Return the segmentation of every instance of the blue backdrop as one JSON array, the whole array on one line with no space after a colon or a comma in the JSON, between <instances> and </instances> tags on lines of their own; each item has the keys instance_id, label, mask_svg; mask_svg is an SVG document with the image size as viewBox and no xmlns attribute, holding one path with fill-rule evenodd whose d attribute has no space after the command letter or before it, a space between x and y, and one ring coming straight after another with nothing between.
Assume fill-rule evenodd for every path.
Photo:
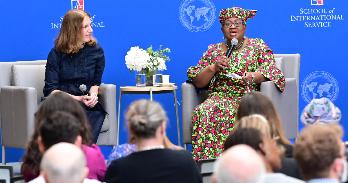
<instances>
[{"instance_id":1,"label":"blue backdrop","mask_svg":"<svg viewBox=\"0 0 348 183\"><path fill-rule=\"evenodd\" d=\"M247 1L209 0L173 0L169 1L159 0L116 0L100 0L96 1L84 0L84 9L91 14L93 21L94 34L105 51L106 61L106 66L102 82L116 84L117 86L134 85L135 81L135 75L126 69L124 57L130 47L135 46L146 48L152 44L155 49L162 45L172 50L170 55L171 61L167 63L168 70L163 73L171 74L171 82L175 82L179 86L186 80L186 69L190 66L196 64L209 44L223 41L218 18L219 10L226 7L239 6L245 8L258 10L257 15L248 22L246 36L263 38L275 53L301 53L300 94L300 112L313 96L320 97L330 97L343 113L342 124L347 128L344 122L348 111L347 100L347 78L347 55L346 47L348 28L347 21L348 1L336 0L327 1L321 0L270 0L266 1L252 0ZM0 9L0 35L2 35L2 42L0 48L0 61L8 61L46 59L49 51L53 46L53 42L58 32L63 15L71 8L74 0L52 0L48 1L38 0L36 1L2 1ZM177 143L175 120L175 114L171 94L155 95L155 100L159 101L167 111L170 119L168 134L173 141ZM124 110L121 110L120 144L127 141L126 130L124 126ZM124 109L134 100L145 96L126 95L123 99L122 105ZM179 87L178 95L181 104L181 91ZM308 84L315 88L307 88Z\"/></svg>"}]
</instances>

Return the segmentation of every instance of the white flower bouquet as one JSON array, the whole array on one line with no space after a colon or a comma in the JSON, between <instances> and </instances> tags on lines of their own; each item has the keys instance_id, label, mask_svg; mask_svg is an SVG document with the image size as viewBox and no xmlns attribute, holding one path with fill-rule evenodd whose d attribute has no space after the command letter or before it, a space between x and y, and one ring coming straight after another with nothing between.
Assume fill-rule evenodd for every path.
<instances>
[{"instance_id":1,"label":"white flower bouquet","mask_svg":"<svg viewBox=\"0 0 348 183\"><path fill-rule=\"evenodd\" d=\"M151 46L145 51L144 49L140 48L137 46L133 47L132 46L125 57L125 61L127 68L132 71L136 71L145 73L146 75L167 69L165 62L170 60L168 56L165 54L170 52L170 48L161 48L161 46L159 50L153 50L152 46Z\"/></svg>"}]
</instances>

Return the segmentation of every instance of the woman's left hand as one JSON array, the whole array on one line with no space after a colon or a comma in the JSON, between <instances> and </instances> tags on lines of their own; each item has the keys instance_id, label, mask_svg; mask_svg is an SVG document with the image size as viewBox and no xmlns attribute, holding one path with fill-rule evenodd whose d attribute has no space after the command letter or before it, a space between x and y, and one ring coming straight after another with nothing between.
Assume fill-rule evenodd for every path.
<instances>
[{"instance_id":1,"label":"woman's left hand","mask_svg":"<svg viewBox=\"0 0 348 183\"><path fill-rule=\"evenodd\" d=\"M254 83L255 82L255 78L256 72L246 72L242 78L245 82Z\"/></svg>"},{"instance_id":2,"label":"woman's left hand","mask_svg":"<svg viewBox=\"0 0 348 183\"><path fill-rule=\"evenodd\" d=\"M93 94L92 95L88 95L84 96L83 101L83 103L87 106L92 108L93 107L98 103L98 96Z\"/></svg>"},{"instance_id":3,"label":"woman's left hand","mask_svg":"<svg viewBox=\"0 0 348 183\"><path fill-rule=\"evenodd\" d=\"M246 72L242 78L245 82L254 83L258 83L258 84L264 81L266 81L266 78L259 72Z\"/></svg>"}]
</instances>

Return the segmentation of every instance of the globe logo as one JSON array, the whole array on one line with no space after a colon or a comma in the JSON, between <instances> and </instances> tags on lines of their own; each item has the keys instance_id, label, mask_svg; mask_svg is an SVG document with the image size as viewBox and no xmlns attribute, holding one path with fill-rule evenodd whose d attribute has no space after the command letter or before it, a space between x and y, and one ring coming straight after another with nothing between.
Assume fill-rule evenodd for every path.
<instances>
[{"instance_id":1,"label":"globe logo","mask_svg":"<svg viewBox=\"0 0 348 183\"><path fill-rule=\"evenodd\" d=\"M184 27L188 29L189 31L194 32L206 31L207 30L211 27L215 20L215 7L213 3L209 0L184 0L179 9L180 19L180 20Z\"/></svg>"},{"instance_id":2,"label":"globe logo","mask_svg":"<svg viewBox=\"0 0 348 183\"><path fill-rule=\"evenodd\" d=\"M328 98L332 101L336 100L339 92L339 88L337 80L329 73L324 71L314 71L307 76L303 82L301 88L302 88L302 92L301 94L303 98L306 102L310 102L312 99L316 98L320 98L324 97Z\"/></svg>"}]
</instances>

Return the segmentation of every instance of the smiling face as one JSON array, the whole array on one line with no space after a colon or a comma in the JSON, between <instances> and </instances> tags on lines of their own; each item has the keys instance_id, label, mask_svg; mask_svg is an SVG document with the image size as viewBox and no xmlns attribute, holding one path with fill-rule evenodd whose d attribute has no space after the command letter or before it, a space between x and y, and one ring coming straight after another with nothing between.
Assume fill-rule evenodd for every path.
<instances>
[{"instance_id":1,"label":"smiling face","mask_svg":"<svg viewBox=\"0 0 348 183\"><path fill-rule=\"evenodd\" d=\"M232 17L227 19L222 23L222 27L221 29L224 35L224 36L227 40L229 43L233 38L237 38L240 42L243 39L246 28L246 26L243 21L239 18Z\"/></svg>"},{"instance_id":2,"label":"smiling face","mask_svg":"<svg viewBox=\"0 0 348 183\"><path fill-rule=\"evenodd\" d=\"M82 27L81 31L82 33L82 39L83 43L89 42L92 38L92 34L93 30L91 26L91 19L87 16L85 16L82 23Z\"/></svg>"}]
</instances>

